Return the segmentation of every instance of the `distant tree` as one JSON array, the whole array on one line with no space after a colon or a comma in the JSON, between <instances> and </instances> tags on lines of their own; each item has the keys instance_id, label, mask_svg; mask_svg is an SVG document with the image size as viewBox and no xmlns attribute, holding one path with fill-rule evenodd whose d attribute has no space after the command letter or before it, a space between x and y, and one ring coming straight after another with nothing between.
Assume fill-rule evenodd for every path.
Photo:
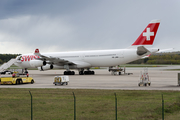
<instances>
[{"instance_id":1,"label":"distant tree","mask_svg":"<svg viewBox=\"0 0 180 120\"><path fill-rule=\"evenodd\" d=\"M141 63L150 64L180 64L180 52L177 52L173 53L160 53L152 55L148 58L138 60L128 63L131 64L143 64Z\"/></svg>"},{"instance_id":2,"label":"distant tree","mask_svg":"<svg viewBox=\"0 0 180 120\"><path fill-rule=\"evenodd\" d=\"M3 64L3 62L0 58L0 64Z\"/></svg>"},{"instance_id":3,"label":"distant tree","mask_svg":"<svg viewBox=\"0 0 180 120\"><path fill-rule=\"evenodd\" d=\"M11 59L14 58L17 58L15 57L21 54L0 54L0 64L4 64L2 63L7 62Z\"/></svg>"}]
</instances>

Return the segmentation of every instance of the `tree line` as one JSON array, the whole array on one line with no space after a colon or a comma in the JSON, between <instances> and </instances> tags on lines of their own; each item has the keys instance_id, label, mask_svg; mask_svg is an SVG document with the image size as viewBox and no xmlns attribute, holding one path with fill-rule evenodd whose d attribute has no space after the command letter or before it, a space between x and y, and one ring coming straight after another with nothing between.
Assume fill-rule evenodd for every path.
<instances>
[{"instance_id":1,"label":"tree line","mask_svg":"<svg viewBox=\"0 0 180 120\"><path fill-rule=\"evenodd\" d=\"M154 54L147 58L137 60L129 63L130 64L180 64L180 52L174 52L172 53L158 53ZM2 64L9 61L10 59L15 58L21 54L0 54L0 64Z\"/></svg>"},{"instance_id":2,"label":"tree line","mask_svg":"<svg viewBox=\"0 0 180 120\"><path fill-rule=\"evenodd\" d=\"M19 55L21 54L0 54L0 64L2 64L9 61L10 59L15 58Z\"/></svg>"},{"instance_id":3,"label":"tree line","mask_svg":"<svg viewBox=\"0 0 180 120\"><path fill-rule=\"evenodd\" d=\"M129 63L130 64L180 64L180 52L174 52L172 53L158 53L154 54L147 58L137 60Z\"/></svg>"}]
</instances>

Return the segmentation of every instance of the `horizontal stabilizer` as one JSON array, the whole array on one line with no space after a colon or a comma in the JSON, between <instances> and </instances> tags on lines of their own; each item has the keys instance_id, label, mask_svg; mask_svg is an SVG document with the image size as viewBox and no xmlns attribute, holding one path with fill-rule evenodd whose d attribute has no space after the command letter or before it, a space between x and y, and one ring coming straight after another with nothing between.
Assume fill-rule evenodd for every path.
<instances>
[{"instance_id":1,"label":"horizontal stabilizer","mask_svg":"<svg viewBox=\"0 0 180 120\"><path fill-rule=\"evenodd\" d=\"M138 48L137 46L137 54L141 56L142 55L146 54L146 53L150 51L148 50L143 46L139 46Z\"/></svg>"}]
</instances>

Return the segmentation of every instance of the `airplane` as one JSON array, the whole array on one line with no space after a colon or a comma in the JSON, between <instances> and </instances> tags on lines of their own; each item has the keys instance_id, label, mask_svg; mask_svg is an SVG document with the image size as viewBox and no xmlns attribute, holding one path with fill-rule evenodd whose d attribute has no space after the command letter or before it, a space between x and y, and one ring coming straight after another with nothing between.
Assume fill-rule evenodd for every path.
<instances>
[{"instance_id":1,"label":"airplane","mask_svg":"<svg viewBox=\"0 0 180 120\"><path fill-rule=\"evenodd\" d=\"M66 69L66 71L64 71L64 75L74 75L75 73L76 72L69 70L72 69L76 69L79 71L79 75L94 75L95 73L96 72L90 70L91 67L109 67L116 66L124 64L140 59L153 53L159 52L159 48L152 48L153 43L159 26L160 24L160 20L152 20L143 31L136 40L131 46L125 49L121 49L99 50L82 51L64 52L39 53L39 49L36 49L34 53L28 54L24 54L16 57L16 61L17 60L14 64L19 67L26 69L31 68L37 68L41 71L54 69Z\"/></svg>"}]
</instances>

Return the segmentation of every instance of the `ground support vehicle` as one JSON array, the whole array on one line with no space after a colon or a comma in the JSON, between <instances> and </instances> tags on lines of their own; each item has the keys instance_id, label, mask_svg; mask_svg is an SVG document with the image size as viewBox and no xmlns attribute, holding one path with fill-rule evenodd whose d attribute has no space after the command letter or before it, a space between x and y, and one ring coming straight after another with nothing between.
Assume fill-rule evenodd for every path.
<instances>
[{"instance_id":1,"label":"ground support vehicle","mask_svg":"<svg viewBox=\"0 0 180 120\"><path fill-rule=\"evenodd\" d=\"M138 86L145 86L149 85L150 86L151 85L151 81L150 81L147 68L145 68L144 71L144 73L141 72L140 77L140 83L139 81Z\"/></svg>"},{"instance_id":2,"label":"ground support vehicle","mask_svg":"<svg viewBox=\"0 0 180 120\"><path fill-rule=\"evenodd\" d=\"M29 83L33 84L35 82L33 78L31 76L30 78L28 74L19 76L20 75L14 74L11 76L1 76L0 81L0 83L1 85L6 84L18 84Z\"/></svg>"},{"instance_id":3,"label":"ground support vehicle","mask_svg":"<svg viewBox=\"0 0 180 120\"><path fill-rule=\"evenodd\" d=\"M114 67L109 67L109 72L111 72L111 75L123 75L121 74L127 75L134 74L132 73L126 73L126 68L124 66L123 70L121 67L116 66Z\"/></svg>"},{"instance_id":4,"label":"ground support vehicle","mask_svg":"<svg viewBox=\"0 0 180 120\"><path fill-rule=\"evenodd\" d=\"M55 75L53 84L58 85L64 85L64 84L68 85L69 81L69 76L56 76Z\"/></svg>"},{"instance_id":5,"label":"ground support vehicle","mask_svg":"<svg viewBox=\"0 0 180 120\"><path fill-rule=\"evenodd\" d=\"M8 70L4 70L3 72L0 72L0 74L3 74L1 75L6 74L13 74L13 72Z\"/></svg>"}]
</instances>

